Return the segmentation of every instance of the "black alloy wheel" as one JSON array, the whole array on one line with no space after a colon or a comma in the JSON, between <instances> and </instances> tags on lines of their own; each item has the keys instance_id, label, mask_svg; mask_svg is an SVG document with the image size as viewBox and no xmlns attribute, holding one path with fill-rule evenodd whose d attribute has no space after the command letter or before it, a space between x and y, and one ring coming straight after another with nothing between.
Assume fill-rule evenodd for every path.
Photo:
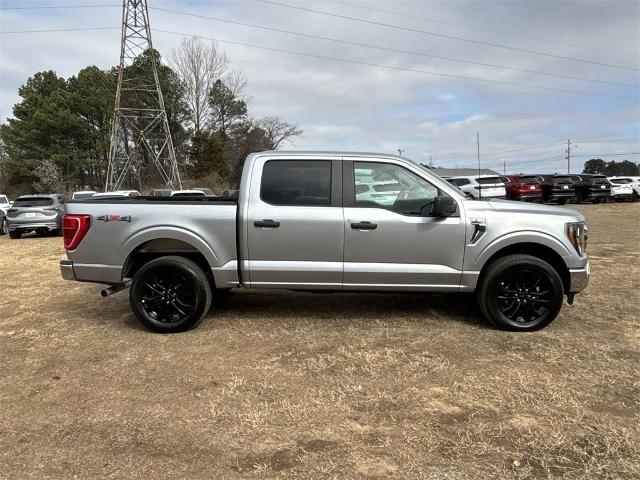
<instances>
[{"instance_id":1,"label":"black alloy wheel","mask_svg":"<svg viewBox=\"0 0 640 480\"><path fill-rule=\"evenodd\" d=\"M167 333L185 331L197 325L208 311L212 300L211 287L206 276L200 267L192 261L183 257L172 256L158 258L144 265L135 275L132 282L130 293L130 301L133 312L143 325L156 332Z\"/></svg>"},{"instance_id":2,"label":"black alloy wheel","mask_svg":"<svg viewBox=\"0 0 640 480\"><path fill-rule=\"evenodd\" d=\"M542 273L524 266L517 266L507 270L502 274L497 292L497 305L502 314L510 320L524 324L534 322L548 314L552 293L552 286L550 280Z\"/></svg>"},{"instance_id":3,"label":"black alloy wheel","mask_svg":"<svg viewBox=\"0 0 640 480\"><path fill-rule=\"evenodd\" d=\"M495 326L501 329L516 331L530 331L542 328L553 321L561 309L564 297L564 290L561 278L552 266L538 257L521 254L515 254L499 258L486 267L482 274L476 294L480 308L484 316Z\"/></svg>"}]
</instances>

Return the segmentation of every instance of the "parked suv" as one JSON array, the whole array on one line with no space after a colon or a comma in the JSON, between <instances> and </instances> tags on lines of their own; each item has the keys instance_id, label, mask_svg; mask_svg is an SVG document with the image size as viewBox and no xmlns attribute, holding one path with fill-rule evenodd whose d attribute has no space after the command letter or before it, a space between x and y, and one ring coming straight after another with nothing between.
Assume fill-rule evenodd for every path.
<instances>
[{"instance_id":1,"label":"parked suv","mask_svg":"<svg viewBox=\"0 0 640 480\"><path fill-rule=\"evenodd\" d=\"M607 180L605 175L597 174L590 175L588 174L568 174L566 175L557 175L558 178L570 179L574 184L576 201L579 203L589 201L595 204L608 200L611 194L610 184Z\"/></svg>"},{"instance_id":2,"label":"parked suv","mask_svg":"<svg viewBox=\"0 0 640 480\"><path fill-rule=\"evenodd\" d=\"M611 197L615 199L622 198L622 200L629 199L632 201L637 201L640 196L640 177L608 177L608 180L611 184Z\"/></svg>"},{"instance_id":3,"label":"parked suv","mask_svg":"<svg viewBox=\"0 0 640 480\"><path fill-rule=\"evenodd\" d=\"M505 182L506 198L512 200L535 201L539 201L542 196L541 184L536 175L507 175L500 178Z\"/></svg>"},{"instance_id":4,"label":"parked suv","mask_svg":"<svg viewBox=\"0 0 640 480\"><path fill-rule=\"evenodd\" d=\"M13 239L19 239L22 234L34 231L38 233L55 232L59 235L62 235L62 218L64 214L64 196L57 194L51 194L47 195L27 195L18 197L7 212L7 225L9 236Z\"/></svg>"},{"instance_id":5,"label":"parked suv","mask_svg":"<svg viewBox=\"0 0 640 480\"><path fill-rule=\"evenodd\" d=\"M459 187L465 194L469 194L473 199L488 199L505 198L506 194L505 185L499 176L495 175L482 175L478 176L458 176L450 177L449 182Z\"/></svg>"},{"instance_id":6,"label":"parked suv","mask_svg":"<svg viewBox=\"0 0 640 480\"><path fill-rule=\"evenodd\" d=\"M541 183L542 199L544 203L554 201L563 206L567 201L575 196L576 192L573 182L569 176L563 175L537 175L537 177Z\"/></svg>"}]
</instances>

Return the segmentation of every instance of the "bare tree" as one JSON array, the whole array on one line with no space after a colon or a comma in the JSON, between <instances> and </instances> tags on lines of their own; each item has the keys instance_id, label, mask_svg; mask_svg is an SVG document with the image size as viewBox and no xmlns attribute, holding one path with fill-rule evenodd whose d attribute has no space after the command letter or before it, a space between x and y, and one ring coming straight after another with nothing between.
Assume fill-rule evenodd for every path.
<instances>
[{"instance_id":1,"label":"bare tree","mask_svg":"<svg viewBox=\"0 0 640 480\"><path fill-rule=\"evenodd\" d=\"M219 48L215 42L206 42L197 38L183 39L179 47L173 49L169 58L170 66L178 75L184 84L186 91L186 96L191 112L191 123L196 134L205 129L210 119L211 110L209 105L208 96L215 82L222 77L230 74L228 60L224 52Z\"/></svg>"},{"instance_id":2,"label":"bare tree","mask_svg":"<svg viewBox=\"0 0 640 480\"><path fill-rule=\"evenodd\" d=\"M247 82L246 75L240 70L231 69L225 76L223 82L229 89L235 98L246 103L250 103L250 97L245 93Z\"/></svg>"},{"instance_id":3,"label":"bare tree","mask_svg":"<svg viewBox=\"0 0 640 480\"><path fill-rule=\"evenodd\" d=\"M276 116L265 116L257 122L257 126L263 130L273 150L278 148L284 141L291 141L291 138L302 134L303 132L299 125L289 123Z\"/></svg>"},{"instance_id":4,"label":"bare tree","mask_svg":"<svg viewBox=\"0 0 640 480\"><path fill-rule=\"evenodd\" d=\"M43 160L35 169L35 175L37 176L37 180L33 183L32 188L35 193L60 193L63 188L63 184L60 170L52 160Z\"/></svg>"}]
</instances>

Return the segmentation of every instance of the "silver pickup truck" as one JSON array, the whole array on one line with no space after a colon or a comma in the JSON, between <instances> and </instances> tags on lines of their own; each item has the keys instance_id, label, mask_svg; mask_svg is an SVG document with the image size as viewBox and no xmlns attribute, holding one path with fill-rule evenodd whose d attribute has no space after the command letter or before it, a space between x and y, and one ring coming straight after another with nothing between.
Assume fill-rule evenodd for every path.
<instances>
[{"instance_id":1,"label":"silver pickup truck","mask_svg":"<svg viewBox=\"0 0 640 480\"><path fill-rule=\"evenodd\" d=\"M67 203L63 226L68 259L60 263L62 278L111 285L102 291L104 296L130 286L129 298L133 312L143 325L157 332L176 332L195 327L207 313L218 293L233 288L354 291L475 292L481 313L496 327L522 332L544 327L558 315L565 295L572 304L574 294L586 288L591 270L585 250L587 241L585 219L579 212L558 207L498 200L484 201L467 199L458 189L410 160L390 155L337 152L261 152L247 157L237 199L221 197L141 197L97 198Z\"/></svg>"}]
</instances>

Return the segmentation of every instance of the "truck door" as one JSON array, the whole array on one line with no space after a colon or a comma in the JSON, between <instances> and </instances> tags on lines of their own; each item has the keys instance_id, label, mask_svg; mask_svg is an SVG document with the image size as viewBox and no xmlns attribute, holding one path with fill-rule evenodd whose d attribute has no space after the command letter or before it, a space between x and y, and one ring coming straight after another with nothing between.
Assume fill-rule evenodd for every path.
<instances>
[{"instance_id":1,"label":"truck door","mask_svg":"<svg viewBox=\"0 0 640 480\"><path fill-rule=\"evenodd\" d=\"M430 204L440 192L438 187L405 166L392 160L366 161L344 161L343 176L345 180L343 193L345 242L344 261L344 289L451 291L456 291L460 285L465 243L465 224L460 216L442 218L428 217Z\"/></svg>"},{"instance_id":2,"label":"truck door","mask_svg":"<svg viewBox=\"0 0 640 480\"><path fill-rule=\"evenodd\" d=\"M344 230L341 204L342 174L340 162L328 159L308 158L272 159L259 157L256 161L250 183L251 187L246 216L248 275L247 284L253 287L264 288L276 287L287 288L340 289L342 280Z\"/></svg>"}]
</instances>

